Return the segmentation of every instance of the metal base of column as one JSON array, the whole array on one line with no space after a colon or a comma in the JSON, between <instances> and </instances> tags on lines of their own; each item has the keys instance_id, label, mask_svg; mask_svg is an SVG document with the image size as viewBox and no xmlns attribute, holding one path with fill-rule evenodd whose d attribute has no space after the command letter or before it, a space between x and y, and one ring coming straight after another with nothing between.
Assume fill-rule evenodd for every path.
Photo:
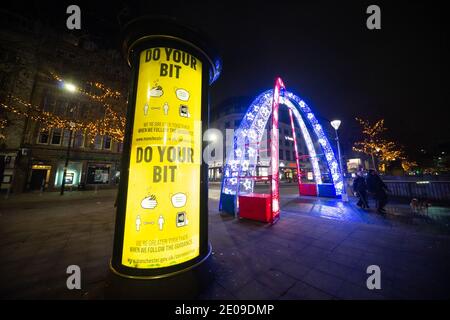
<instances>
[{"instance_id":1,"label":"metal base of column","mask_svg":"<svg viewBox=\"0 0 450 320\"><path fill-rule=\"evenodd\" d=\"M195 299L201 292L205 290L214 279L214 275L211 268L211 256L212 248L210 244L208 253L202 260L187 268L173 273L149 277L139 276L139 277L122 274L113 268L110 262L110 273L107 280L105 291L105 299L145 299L156 300Z\"/></svg>"}]
</instances>

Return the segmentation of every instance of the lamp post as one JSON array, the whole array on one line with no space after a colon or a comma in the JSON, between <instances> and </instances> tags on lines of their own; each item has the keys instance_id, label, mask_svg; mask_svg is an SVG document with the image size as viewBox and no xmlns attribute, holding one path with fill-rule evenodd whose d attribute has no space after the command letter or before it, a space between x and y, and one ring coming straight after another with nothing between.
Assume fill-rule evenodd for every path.
<instances>
[{"instance_id":1,"label":"lamp post","mask_svg":"<svg viewBox=\"0 0 450 320\"><path fill-rule=\"evenodd\" d=\"M342 178L343 184L343 192L341 196L342 197L342 201L346 202L348 201L348 197L346 189L346 183L344 177L341 155L339 139L338 130L341 124L341 120L334 120L330 122L331 126L335 129L336 137L336 141L338 150L339 166Z\"/></svg>"},{"instance_id":2,"label":"lamp post","mask_svg":"<svg viewBox=\"0 0 450 320\"><path fill-rule=\"evenodd\" d=\"M65 178L67 173L67 169L69 161L71 144L73 132L73 128L75 125L75 123L71 122L70 121L70 125L69 138L66 156L64 170L61 185L60 195L62 195L64 194L65 184Z\"/></svg>"},{"instance_id":3,"label":"lamp post","mask_svg":"<svg viewBox=\"0 0 450 320\"><path fill-rule=\"evenodd\" d=\"M372 163L373 168L376 169L375 161L374 157L374 153L372 151L371 155Z\"/></svg>"},{"instance_id":4,"label":"lamp post","mask_svg":"<svg viewBox=\"0 0 450 320\"><path fill-rule=\"evenodd\" d=\"M65 184L65 180L67 172L67 168L68 166L70 153L71 143L73 131L75 125L74 121L69 123L70 129L69 134L69 138L66 155L65 163L62 180L61 184L60 195L64 195ZM74 84L67 82L62 81L62 88L67 91L71 93L75 93L78 89Z\"/></svg>"},{"instance_id":5,"label":"lamp post","mask_svg":"<svg viewBox=\"0 0 450 320\"><path fill-rule=\"evenodd\" d=\"M376 150L376 157L377 155L376 160L377 160L376 162L373 156L373 155L372 153L372 157L374 169L378 171L378 154L381 149L377 147Z\"/></svg>"}]
</instances>

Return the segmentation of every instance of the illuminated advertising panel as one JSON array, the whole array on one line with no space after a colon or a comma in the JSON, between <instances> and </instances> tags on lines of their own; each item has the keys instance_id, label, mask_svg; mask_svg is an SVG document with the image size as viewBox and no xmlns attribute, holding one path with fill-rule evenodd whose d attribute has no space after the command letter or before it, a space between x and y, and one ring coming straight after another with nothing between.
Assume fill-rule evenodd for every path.
<instances>
[{"instance_id":1,"label":"illuminated advertising panel","mask_svg":"<svg viewBox=\"0 0 450 320\"><path fill-rule=\"evenodd\" d=\"M157 47L145 50L140 53L134 119L132 131L123 244L121 262L124 266L141 269L163 268L179 264L198 257L200 253L200 179L201 153L201 112L202 64L199 59L184 51L167 47Z\"/></svg>"}]
</instances>

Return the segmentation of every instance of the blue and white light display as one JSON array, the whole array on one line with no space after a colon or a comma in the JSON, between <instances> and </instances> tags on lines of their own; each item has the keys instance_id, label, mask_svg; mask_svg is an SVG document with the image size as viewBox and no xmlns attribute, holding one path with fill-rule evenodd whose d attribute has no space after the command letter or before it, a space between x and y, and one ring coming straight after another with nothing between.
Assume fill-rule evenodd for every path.
<instances>
[{"instance_id":1,"label":"blue and white light display","mask_svg":"<svg viewBox=\"0 0 450 320\"><path fill-rule=\"evenodd\" d=\"M265 128L272 113L272 106L274 90L272 89L262 93L253 100L234 135L234 152L229 153L224 168L224 173L222 181L221 200L223 195L232 195L236 198L238 194L253 193L254 181L252 177L256 176L256 169L259 147L263 137ZM331 146L320 124L312 111L302 99L293 93L285 90L280 98L280 104L287 106L292 111L297 123L300 128L308 150L316 184L322 184L322 179L318 159L312 138L305 121L307 122L314 133L318 143L322 150L326 160L337 195L341 195L343 191L343 181L335 155Z\"/></svg>"}]
</instances>

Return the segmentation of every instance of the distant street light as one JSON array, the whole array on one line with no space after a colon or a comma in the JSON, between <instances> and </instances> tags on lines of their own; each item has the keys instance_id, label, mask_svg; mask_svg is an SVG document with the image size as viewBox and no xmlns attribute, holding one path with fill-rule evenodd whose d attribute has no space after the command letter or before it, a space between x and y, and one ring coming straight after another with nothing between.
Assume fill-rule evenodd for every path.
<instances>
[{"instance_id":1,"label":"distant street light","mask_svg":"<svg viewBox=\"0 0 450 320\"><path fill-rule=\"evenodd\" d=\"M335 129L337 146L338 150L339 166L343 183L343 192L341 196L342 200L342 201L346 202L348 201L348 197L346 188L346 184L344 176L343 171L341 156L340 145L339 141L338 130L341 124L341 120L334 120L330 122L331 126Z\"/></svg>"},{"instance_id":2,"label":"distant street light","mask_svg":"<svg viewBox=\"0 0 450 320\"><path fill-rule=\"evenodd\" d=\"M337 131L339 128L341 124L341 121L339 120L334 120L330 122L331 126Z\"/></svg>"},{"instance_id":3,"label":"distant street light","mask_svg":"<svg viewBox=\"0 0 450 320\"><path fill-rule=\"evenodd\" d=\"M62 85L63 89L72 93L76 92L78 90L77 86L69 82L65 82L63 81Z\"/></svg>"}]
</instances>

